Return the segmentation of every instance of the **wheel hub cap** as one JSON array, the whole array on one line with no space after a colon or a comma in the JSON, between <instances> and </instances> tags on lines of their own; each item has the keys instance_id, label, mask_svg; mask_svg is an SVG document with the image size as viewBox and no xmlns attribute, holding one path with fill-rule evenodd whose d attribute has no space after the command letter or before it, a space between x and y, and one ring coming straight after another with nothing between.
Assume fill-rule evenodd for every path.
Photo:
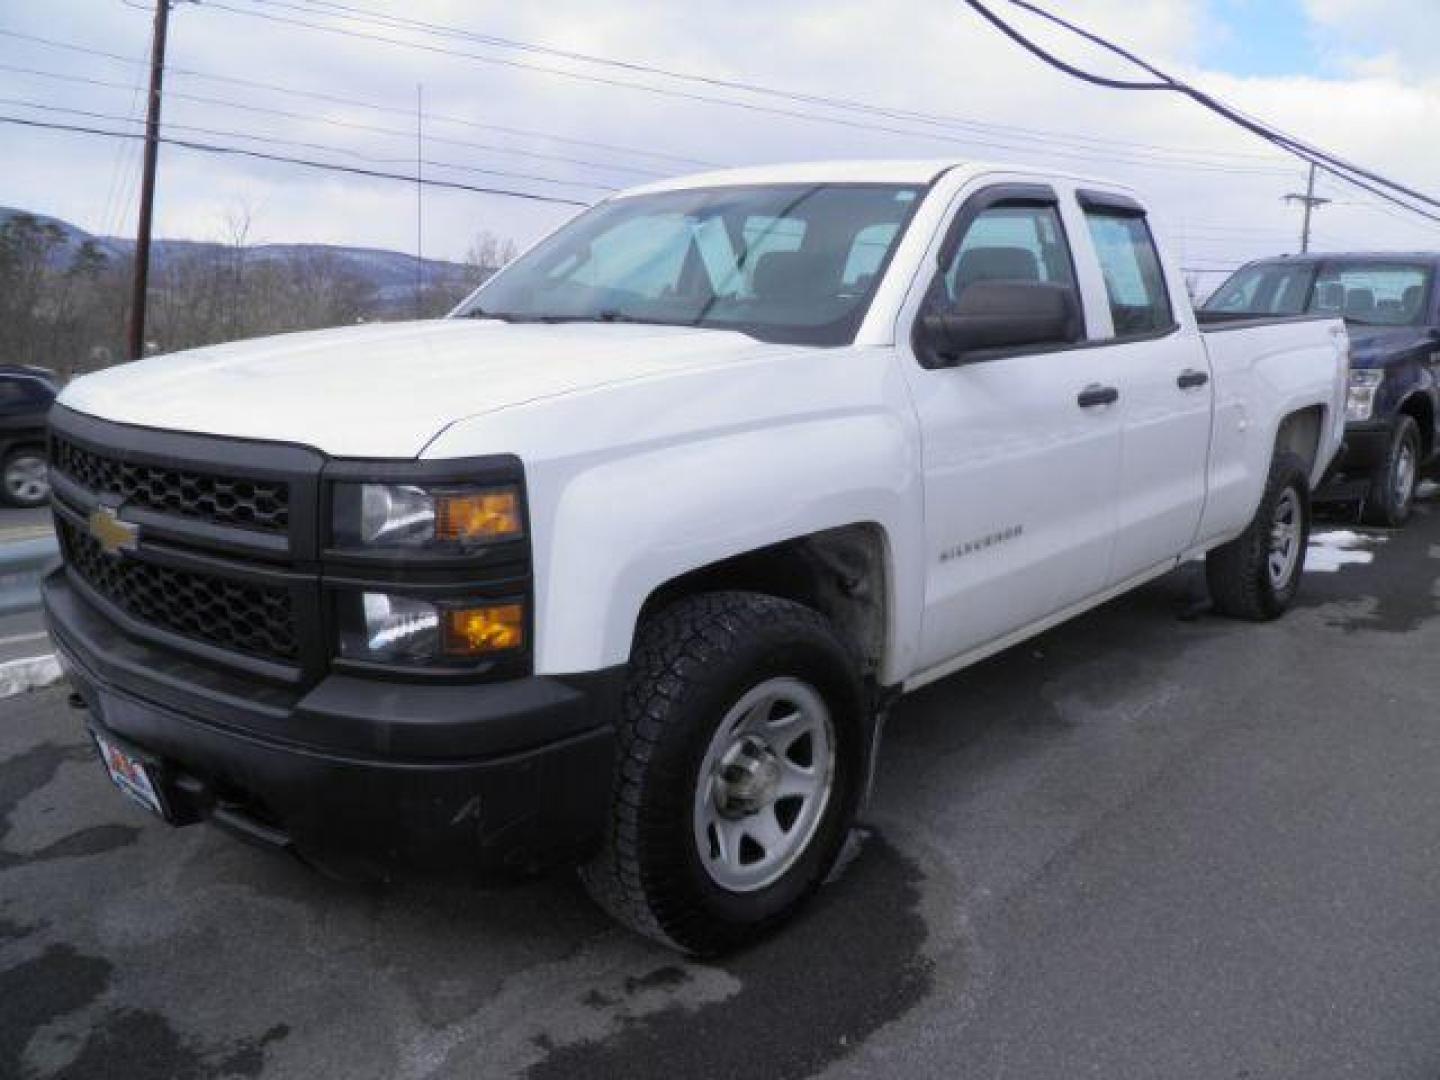
<instances>
[{"instance_id":1,"label":"wheel hub cap","mask_svg":"<svg viewBox=\"0 0 1440 1080\"><path fill-rule=\"evenodd\" d=\"M1410 446L1406 445L1401 450L1396 462L1394 483L1395 487L1394 496L1397 507L1404 508L1410 501L1413 493L1417 471L1415 456Z\"/></svg>"},{"instance_id":2,"label":"wheel hub cap","mask_svg":"<svg viewBox=\"0 0 1440 1080\"><path fill-rule=\"evenodd\" d=\"M746 735L736 741L722 758L715 780L714 800L719 813L732 820L753 814L774 803L779 792L783 769L780 759L771 747L761 739L752 735Z\"/></svg>"},{"instance_id":3,"label":"wheel hub cap","mask_svg":"<svg viewBox=\"0 0 1440 1080\"><path fill-rule=\"evenodd\" d=\"M692 824L697 854L709 878L722 889L738 893L753 892L774 883L806 852L822 820L831 796L835 770L834 730L828 707L818 691L800 680L774 677L749 690L726 713L715 730L697 776Z\"/></svg>"},{"instance_id":4,"label":"wheel hub cap","mask_svg":"<svg viewBox=\"0 0 1440 1080\"><path fill-rule=\"evenodd\" d=\"M1301 542L1302 513L1299 501L1293 490L1286 490L1277 503L1273 514L1268 559L1268 571L1272 587L1282 589L1288 585L1299 561Z\"/></svg>"},{"instance_id":5,"label":"wheel hub cap","mask_svg":"<svg viewBox=\"0 0 1440 1080\"><path fill-rule=\"evenodd\" d=\"M42 458L23 457L12 462L5 470L4 481L7 489L12 496L27 500L39 499L44 496L47 490L47 464Z\"/></svg>"}]
</instances>

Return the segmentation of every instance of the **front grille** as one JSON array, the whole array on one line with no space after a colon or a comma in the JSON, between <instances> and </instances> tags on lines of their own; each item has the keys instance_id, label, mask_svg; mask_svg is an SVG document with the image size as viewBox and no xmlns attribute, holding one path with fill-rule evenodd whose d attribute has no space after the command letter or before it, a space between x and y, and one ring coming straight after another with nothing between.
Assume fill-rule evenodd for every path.
<instances>
[{"instance_id":1,"label":"front grille","mask_svg":"<svg viewBox=\"0 0 1440 1080\"><path fill-rule=\"evenodd\" d=\"M207 472L130 463L98 454L57 436L52 445L52 465L78 484L96 494L113 496L124 502L157 511L218 524L276 533L288 532L290 522L290 488L286 482L223 476Z\"/></svg>"},{"instance_id":2,"label":"front grille","mask_svg":"<svg viewBox=\"0 0 1440 1080\"><path fill-rule=\"evenodd\" d=\"M124 557L113 558L103 554L97 541L61 517L56 521L65 559L73 571L101 596L136 620L209 644L263 659L294 663L299 654L295 614L290 593L284 589L238 582L207 574L178 570Z\"/></svg>"}]
</instances>

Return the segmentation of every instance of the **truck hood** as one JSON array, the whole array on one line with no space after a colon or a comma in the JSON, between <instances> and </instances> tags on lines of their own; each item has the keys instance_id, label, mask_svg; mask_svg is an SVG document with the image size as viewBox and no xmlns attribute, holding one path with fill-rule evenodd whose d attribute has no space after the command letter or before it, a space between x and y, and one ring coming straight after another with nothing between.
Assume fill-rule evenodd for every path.
<instances>
[{"instance_id":1,"label":"truck hood","mask_svg":"<svg viewBox=\"0 0 1440 1080\"><path fill-rule=\"evenodd\" d=\"M76 380L59 397L64 406L105 420L152 428L297 443L345 457L414 457L445 428L459 420L529 402L639 379L657 378L781 351L735 332L626 324L509 324L495 321L459 319L365 326L293 334L177 353L123 365Z\"/></svg>"},{"instance_id":2,"label":"truck hood","mask_svg":"<svg viewBox=\"0 0 1440 1080\"><path fill-rule=\"evenodd\" d=\"M1427 353L1440 348L1429 329L1411 326L1393 327L1379 327L1348 323L1347 327L1351 346L1352 367L1357 369L1385 367L1390 364L1410 360L1417 351Z\"/></svg>"}]
</instances>

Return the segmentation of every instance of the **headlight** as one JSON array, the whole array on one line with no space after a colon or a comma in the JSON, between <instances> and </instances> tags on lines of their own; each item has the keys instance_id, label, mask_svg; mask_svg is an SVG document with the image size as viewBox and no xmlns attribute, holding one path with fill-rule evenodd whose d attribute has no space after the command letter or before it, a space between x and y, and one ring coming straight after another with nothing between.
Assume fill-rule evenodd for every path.
<instances>
[{"instance_id":1,"label":"headlight","mask_svg":"<svg viewBox=\"0 0 1440 1080\"><path fill-rule=\"evenodd\" d=\"M335 484L333 532L337 546L352 548L404 549L446 548L461 550L493 541L516 538L523 533L521 502L517 487L433 487L389 484L343 483Z\"/></svg>"},{"instance_id":2,"label":"headlight","mask_svg":"<svg viewBox=\"0 0 1440 1080\"><path fill-rule=\"evenodd\" d=\"M340 656L349 659L420 666L480 660L522 649L525 643L525 613L523 603L468 600L431 601L387 593L365 592L340 596L337 612Z\"/></svg>"},{"instance_id":3,"label":"headlight","mask_svg":"<svg viewBox=\"0 0 1440 1080\"><path fill-rule=\"evenodd\" d=\"M1384 378L1384 371L1372 369L1357 369L1350 372L1346 412L1347 421L1365 421L1370 419L1373 414L1376 396Z\"/></svg>"}]
</instances>

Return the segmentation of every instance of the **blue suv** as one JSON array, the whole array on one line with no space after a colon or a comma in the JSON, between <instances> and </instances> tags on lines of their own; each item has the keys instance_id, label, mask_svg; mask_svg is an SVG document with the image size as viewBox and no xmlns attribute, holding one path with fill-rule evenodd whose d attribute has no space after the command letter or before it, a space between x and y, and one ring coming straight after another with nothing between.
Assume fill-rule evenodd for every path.
<instances>
[{"instance_id":1,"label":"blue suv","mask_svg":"<svg viewBox=\"0 0 1440 1080\"><path fill-rule=\"evenodd\" d=\"M1251 263L1237 271L1203 307L1227 317L1316 314L1344 316L1349 329L1352 351L1345 449L1318 499L1360 499L1363 519L1370 524L1397 528L1409 518L1419 475L1440 450L1436 419L1440 414L1440 300L1435 289L1440 253L1333 254L1275 258Z\"/></svg>"}]
</instances>

